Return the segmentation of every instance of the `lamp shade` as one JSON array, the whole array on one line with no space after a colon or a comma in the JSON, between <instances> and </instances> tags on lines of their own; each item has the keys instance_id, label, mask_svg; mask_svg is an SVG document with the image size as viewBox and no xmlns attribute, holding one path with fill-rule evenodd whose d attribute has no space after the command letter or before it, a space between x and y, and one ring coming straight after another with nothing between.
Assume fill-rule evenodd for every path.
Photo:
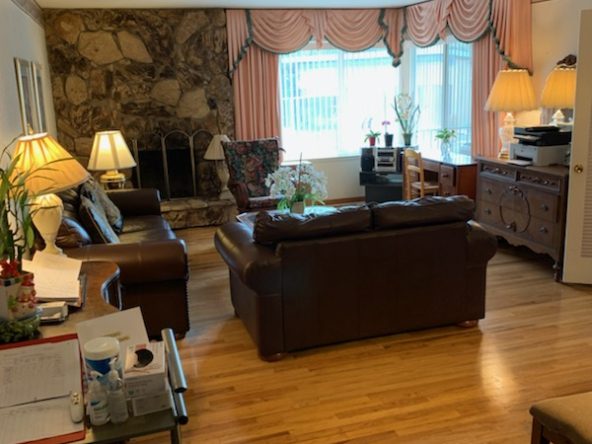
<instances>
[{"instance_id":1,"label":"lamp shade","mask_svg":"<svg viewBox=\"0 0 592 444\"><path fill-rule=\"evenodd\" d=\"M551 72L546 79L541 98L541 106L548 108L574 108L575 103L576 81L576 71L575 67L557 66Z\"/></svg>"},{"instance_id":2,"label":"lamp shade","mask_svg":"<svg viewBox=\"0 0 592 444\"><path fill-rule=\"evenodd\" d=\"M89 174L76 159L71 156L52 136L46 133L23 136L19 138L12 157L18 158L15 169L15 174L26 172L31 172L25 183L26 188L34 195L57 193L81 184L89 178Z\"/></svg>"},{"instance_id":3,"label":"lamp shade","mask_svg":"<svg viewBox=\"0 0 592 444\"><path fill-rule=\"evenodd\" d=\"M517 112L531 110L536 108L536 100L532 81L527 70L523 69L508 69L499 71L491 90L484 110L498 112Z\"/></svg>"},{"instance_id":4,"label":"lamp shade","mask_svg":"<svg viewBox=\"0 0 592 444\"><path fill-rule=\"evenodd\" d=\"M94 171L106 171L136 167L136 163L120 131L116 130L102 131L95 134L93 145L90 158L88 165L88 169Z\"/></svg>"},{"instance_id":5,"label":"lamp shade","mask_svg":"<svg viewBox=\"0 0 592 444\"><path fill-rule=\"evenodd\" d=\"M225 158L222 142L229 142L230 140L227 135L221 135L217 134L219 135L214 135L208 146L207 150L204 156L204 159L209 160L224 160Z\"/></svg>"}]
</instances>

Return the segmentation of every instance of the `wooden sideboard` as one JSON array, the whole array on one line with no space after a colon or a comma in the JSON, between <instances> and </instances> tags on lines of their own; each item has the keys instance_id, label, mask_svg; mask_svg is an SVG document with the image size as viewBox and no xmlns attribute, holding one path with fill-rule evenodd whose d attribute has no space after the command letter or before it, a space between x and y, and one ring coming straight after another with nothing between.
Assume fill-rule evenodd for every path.
<instances>
[{"instance_id":1,"label":"wooden sideboard","mask_svg":"<svg viewBox=\"0 0 592 444\"><path fill-rule=\"evenodd\" d=\"M481 158L478 161L477 203L476 219L485 228L494 234L502 237L514 245L523 245L538 253L549 254L555 261L556 279L560 278L564 244L568 178L568 168L564 166L524 167L513 165L501 160Z\"/></svg>"}]
</instances>

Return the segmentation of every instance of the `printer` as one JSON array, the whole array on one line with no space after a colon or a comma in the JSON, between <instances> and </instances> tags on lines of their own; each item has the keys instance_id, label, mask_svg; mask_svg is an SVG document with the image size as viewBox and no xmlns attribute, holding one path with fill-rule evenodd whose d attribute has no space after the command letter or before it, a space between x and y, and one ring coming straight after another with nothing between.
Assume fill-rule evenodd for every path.
<instances>
[{"instance_id":1,"label":"printer","mask_svg":"<svg viewBox=\"0 0 592 444\"><path fill-rule=\"evenodd\" d=\"M535 166L546 166L556 164L565 165L569 164L569 159L571 147L571 131L565 131L558 127L554 126L535 126L533 127L516 127L514 137L520 142L510 144L510 160L514 160L531 162Z\"/></svg>"}]
</instances>

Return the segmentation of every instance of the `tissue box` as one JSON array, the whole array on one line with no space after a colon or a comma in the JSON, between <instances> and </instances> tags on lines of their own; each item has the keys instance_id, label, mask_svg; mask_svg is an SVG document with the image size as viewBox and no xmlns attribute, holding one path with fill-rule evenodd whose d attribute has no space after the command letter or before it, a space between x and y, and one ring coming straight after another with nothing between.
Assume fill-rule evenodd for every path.
<instances>
[{"instance_id":1,"label":"tissue box","mask_svg":"<svg viewBox=\"0 0 592 444\"><path fill-rule=\"evenodd\" d=\"M170 388L167 383L165 386L165 390L161 393L149 396L136 398L132 398L131 402L132 404L132 411L134 416L140 416L164 410L170 409L173 402Z\"/></svg>"},{"instance_id":2,"label":"tissue box","mask_svg":"<svg viewBox=\"0 0 592 444\"><path fill-rule=\"evenodd\" d=\"M167 390L167 374L164 345L163 341L151 343L129 346L126 352L126 361L123 374L127 394L131 399L155 395L162 395Z\"/></svg>"}]
</instances>

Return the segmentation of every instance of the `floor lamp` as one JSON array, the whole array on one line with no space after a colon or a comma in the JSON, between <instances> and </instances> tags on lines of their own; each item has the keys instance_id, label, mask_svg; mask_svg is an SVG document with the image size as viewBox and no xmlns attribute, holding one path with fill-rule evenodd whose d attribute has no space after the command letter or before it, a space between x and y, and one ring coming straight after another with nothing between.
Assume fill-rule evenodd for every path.
<instances>
[{"instance_id":1,"label":"floor lamp","mask_svg":"<svg viewBox=\"0 0 592 444\"><path fill-rule=\"evenodd\" d=\"M55 254L62 254L62 250L56 246L55 242L62 219L63 207L62 201L55 193L61 192L74 187L86 181L89 177L89 173L51 136L46 133L25 136L18 139L13 157L18 157L14 173L25 172L31 172L24 184L32 197L31 209L33 222L45 242L44 252Z\"/></svg>"},{"instance_id":2,"label":"floor lamp","mask_svg":"<svg viewBox=\"0 0 592 444\"><path fill-rule=\"evenodd\" d=\"M514 140L514 127L515 119L512 113L536 109L536 100L532 81L527 70L523 69L506 69L499 71L491 90L485 106L485 111L500 112L505 112L506 114L503 124L499 131L502 146L498 154L498 159L509 159L510 145Z\"/></svg>"}]
</instances>

